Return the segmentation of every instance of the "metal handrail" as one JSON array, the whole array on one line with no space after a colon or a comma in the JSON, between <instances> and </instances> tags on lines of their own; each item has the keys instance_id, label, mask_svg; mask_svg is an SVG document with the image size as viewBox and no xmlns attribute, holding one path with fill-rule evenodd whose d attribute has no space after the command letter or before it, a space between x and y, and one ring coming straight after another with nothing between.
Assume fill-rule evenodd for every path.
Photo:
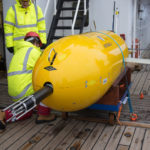
<instances>
[{"instance_id":1,"label":"metal handrail","mask_svg":"<svg viewBox=\"0 0 150 150\"><path fill-rule=\"evenodd\" d=\"M72 35L74 35L74 29L77 18L77 15L78 13L81 0L78 0L78 1L75 13L72 25ZM86 2L86 0L84 0L84 15L88 14L87 13Z\"/></svg>"},{"instance_id":2,"label":"metal handrail","mask_svg":"<svg viewBox=\"0 0 150 150\"><path fill-rule=\"evenodd\" d=\"M56 4L56 0L54 0L54 15L56 15L57 11Z\"/></svg>"},{"instance_id":3,"label":"metal handrail","mask_svg":"<svg viewBox=\"0 0 150 150\"><path fill-rule=\"evenodd\" d=\"M77 17L77 15L78 13L81 0L78 0L78 1L75 13L72 25L72 35L74 35L74 29Z\"/></svg>"},{"instance_id":4,"label":"metal handrail","mask_svg":"<svg viewBox=\"0 0 150 150\"><path fill-rule=\"evenodd\" d=\"M84 0L84 15L88 14L87 13L86 2L86 0Z\"/></svg>"}]
</instances>

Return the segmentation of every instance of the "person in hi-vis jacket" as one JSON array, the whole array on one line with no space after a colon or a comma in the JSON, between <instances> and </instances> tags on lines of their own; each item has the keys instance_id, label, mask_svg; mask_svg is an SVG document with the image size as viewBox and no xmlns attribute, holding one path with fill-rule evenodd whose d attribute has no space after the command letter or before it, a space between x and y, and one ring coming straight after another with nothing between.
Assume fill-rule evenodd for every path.
<instances>
[{"instance_id":1,"label":"person in hi-vis jacket","mask_svg":"<svg viewBox=\"0 0 150 150\"><path fill-rule=\"evenodd\" d=\"M15 46L16 50L17 50L13 56L11 61L9 67L7 75L8 83L8 92L10 96L15 102L27 96L31 96L34 92L32 84L32 71L34 67L36 62L40 56L42 52L39 47L42 46L42 43L39 36L36 32L30 32L28 33L27 33L23 41L18 42L18 45ZM37 108L38 116L36 120L37 125L38 124L52 121L56 119L56 116L53 114L51 114L51 109L42 103L40 103ZM5 121L9 120L12 116L12 114L11 110L8 110L4 111L0 110L0 131L5 129L6 125ZM20 118L19 120L27 119L27 118L31 117L33 111L29 111L29 112ZM10 122L16 121L14 120L10 120Z\"/></svg>"},{"instance_id":2,"label":"person in hi-vis jacket","mask_svg":"<svg viewBox=\"0 0 150 150\"><path fill-rule=\"evenodd\" d=\"M8 10L5 18L4 25L5 38L6 42L6 46L9 51L9 52L14 53L16 52L15 45L17 45L19 41L23 41L26 34L27 33L31 31L38 33L43 44L41 48L45 48L47 42L46 39L46 26L42 11L40 7L34 4L33 4L31 0L16 0L16 4L11 6Z\"/></svg>"}]
</instances>

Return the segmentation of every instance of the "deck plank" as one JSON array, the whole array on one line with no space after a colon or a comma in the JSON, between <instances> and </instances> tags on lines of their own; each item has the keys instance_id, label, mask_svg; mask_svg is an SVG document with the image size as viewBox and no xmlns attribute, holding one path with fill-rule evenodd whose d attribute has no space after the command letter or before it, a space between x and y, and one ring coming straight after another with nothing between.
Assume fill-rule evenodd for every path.
<instances>
[{"instance_id":1,"label":"deck plank","mask_svg":"<svg viewBox=\"0 0 150 150\"><path fill-rule=\"evenodd\" d=\"M125 126L119 126L117 125L109 141L108 140L108 144L106 146L105 150L110 150L110 149L114 150L117 149L117 146L121 137L123 132L125 128Z\"/></svg>"},{"instance_id":2,"label":"deck plank","mask_svg":"<svg viewBox=\"0 0 150 150\"><path fill-rule=\"evenodd\" d=\"M60 120L62 121L58 123L60 124L56 124L56 125L53 129L48 132L47 133L36 145L32 148L32 150L36 150L40 147L42 149L50 142L52 142L55 137L66 127L67 127L71 126L69 125L72 124L72 120L68 119L70 120L64 121L66 120Z\"/></svg>"},{"instance_id":3,"label":"deck plank","mask_svg":"<svg viewBox=\"0 0 150 150\"><path fill-rule=\"evenodd\" d=\"M55 149L58 144L59 146L59 144L70 132L74 127L75 129L75 126L80 122L77 120L71 120L67 126L66 127L65 126L63 130L59 132L57 136L51 141L49 141L47 145L46 144L46 148L45 146L43 150L47 150L51 149L51 150Z\"/></svg>"},{"instance_id":4,"label":"deck plank","mask_svg":"<svg viewBox=\"0 0 150 150\"><path fill-rule=\"evenodd\" d=\"M69 145L77 138L78 138L78 137L81 133L81 132L85 127L88 122L86 121L80 121L79 125L78 123L76 127L75 125L75 128L72 130L71 131L69 135L65 137L63 141L57 146L55 150L66 150Z\"/></svg>"},{"instance_id":5,"label":"deck plank","mask_svg":"<svg viewBox=\"0 0 150 150\"><path fill-rule=\"evenodd\" d=\"M118 150L128 150L129 148L129 146L123 145L119 145L117 149Z\"/></svg>"},{"instance_id":6,"label":"deck plank","mask_svg":"<svg viewBox=\"0 0 150 150\"><path fill-rule=\"evenodd\" d=\"M124 131L123 135L119 144L124 145L125 145L129 146L131 143L131 141L133 137L135 129L135 127L126 127L125 131Z\"/></svg>"},{"instance_id":7,"label":"deck plank","mask_svg":"<svg viewBox=\"0 0 150 150\"><path fill-rule=\"evenodd\" d=\"M148 72L148 76L147 77L144 85L142 90L144 94L145 95L149 95L150 94L149 90L150 84L150 72Z\"/></svg>"},{"instance_id":8,"label":"deck plank","mask_svg":"<svg viewBox=\"0 0 150 150\"><path fill-rule=\"evenodd\" d=\"M143 138L144 140L145 129L143 128L139 128L137 127L135 131L135 134L134 134L132 142L130 147L129 150L141 150L142 148Z\"/></svg>"},{"instance_id":9,"label":"deck plank","mask_svg":"<svg viewBox=\"0 0 150 150\"><path fill-rule=\"evenodd\" d=\"M144 139L143 144L142 150L149 150L150 148L150 129L147 129L145 135Z\"/></svg>"},{"instance_id":10,"label":"deck plank","mask_svg":"<svg viewBox=\"0 0 150 150\"><path fill-rule=\"evenodd\" d=\"M14 135L18 132L22 130L22 128L23 128L28 125L28 123L32 122L33 118L30 118L26 120L13 123L9 123L7 126L6 131L0 134L1 135L0 138L0 147L1 145L1 144L8 141L10 137L11 138L14 138ZM8 127L11 126L10 128Z\"/></svg>"},{"instance_id":11,"label":"deck plank","mask_svg":"<svg viewBox=\"0 0 150 150\"><path fill-rule=\"evenodd\" d=\"M14 123L10 123L6 125L6 129L2 132L0 134L0 140L1 138L1 137L5 135L5 134L9 134L10 130L14 128L16 128L16 127L18 124L18 122L12 122Z\"/></svg>"},{"instance_id":12,"label":"deck plank","mask_svg":"<svg viewBox=\"0 0 150 150\"><path fill-rule=\"evenodd\" d=\"M77 137L67 149L69 150L72 149L79 149L83 146L82 145L86 140L96 126L96 123L94 122L90 122L84 127L86 128L83 128L79 136L78 135L78 139Z\"/></svg>"},{"instance_id":13,"label":"deck plank","mask_svg":"<svg viewBox=\"0 0 150 150\"><path fill-rule=\"evenodd\" d=\"M137 87L139 81L143 74L142 72L138 72L136 78L135 76L135 81L133 82L131 87L130 89L130 93L132 96L134 92L136 88L136 85Z\"/></svg>"},{"instance_id":14,"label":"deck plank","mask_svg":"<svg viewBox=\"0 0 150 150\"><path fill-rule=\"evenodd\" d=\"M133 94L136 95L140 95L140 94L142 90L148 74L148 72L144 71L142 76L141 77L141 78L138 83Z\"/></svg>"},{"instance_id":15,"label":"deck plank","mask_svg":"<svg viewBox=\"0 0 150 150\"><path fill-rule=\"evenodd\" d=\"M50 123L44 124L44 125L40 131L39 131L30 138L27 140L26 141L23 145L19 147L19 150L22 150L31 149L43 138L44 138L45 135L51 131L49 130L53 130L58 123L60 123L61 118L57 118L56 120Z\"/></svg>"},{"instance_id":16,"label":"deck plank","mask_svg":"<svg viewBox=\"0 0 150 150\"><path fill-rule=\"evenodd\" d=\"M107 125L103 131L101 135L98 139L92 150L104 150L105 146L107 145L108 141L112 134L116 126L115 125L113 126Z\"/></svg>"},{"instance_id":17,"label":"deck plank","mask_svg":"<svg viewBox=\"0 0 150 150\"><path fill-rule=\"evenodd\" d=\"M24 135L20 137L15 143L11 144L11 146L8 146L10 147L6 149L8 150L14 150L21 149L19 147L23 145L25 142L26 141L32 137L32 136L38 132L43 128L44 124L36 125L34 123L32 127L31 125L30 131L29 129L26 133L22 134Z\"/></svg>"},{"instance_id":18,"label":"deck plank","mask_svg":"<svg viewBox=\"0 0 150 150\"><path fill-rule=\"evenodd\" d=\"M32 128L35 126L35 122L34 124L33 121L29 121L31 122L27 122L29 123L27 124L26 125L22 127L21 125L18 131L17 129L19 128L16 128L16 132L10 137L8 137L8 139L4 141L4 142L0 144L0 149L7 149L8 148L21 137ZM7 134L8 136L10 135L8 134Z\"/></svg>"},{"instance_id":19,"label":"deck plank","mask_svg":"<svg viewBox=\"0 0 150 150\"><path fill-rule=\"evenodd\" d=\"M135 72L132 72L131 77L131 82L133 83L135 80L137 75L137 71L133 71Z\"/></svg>"},{"instance_id":20,"label":"deck plank","mask_svg":"<svg viewBox=\"0 0 150 150\"><path fill-rule=\"evenodd\" d=\"M1 98L0 103L0 108L4 108L13 103L13 101L12 101L10 96L8 94L8 86L4 84L0 84L0 88L1 86L0 91L0 100Z\"/></svg>"},{"instance_id":21,"label":"deck plank","mask_svg":"<svg viewBox=\"0 0 150 150\"><path fill-rule=\"evenodd\" d=\"M95 144L98 138L101 134L105 126L105 124L102 124L100 123L96 125L96 126L90 135L81 148L83 150L91 150L92 148Z\"/></svg>"}]
</instances>

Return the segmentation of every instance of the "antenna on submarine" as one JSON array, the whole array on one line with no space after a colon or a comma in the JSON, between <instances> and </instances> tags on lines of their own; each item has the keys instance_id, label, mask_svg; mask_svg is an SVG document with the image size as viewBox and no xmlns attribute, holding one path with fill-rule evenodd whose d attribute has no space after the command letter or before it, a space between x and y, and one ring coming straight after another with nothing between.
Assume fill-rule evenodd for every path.
<instances>
[{"instance_id":1,"label":"antenna on submarine","mask_svg":"<svg viewBox=\"0 0 150 150\"><path fill-rule=\"evenodd\" d=\"M116 1L114 1L113 11L113 15L112 28L113 33L114 31L115 21L115 17L116 5Z\"/></svg>"}]
</instances>

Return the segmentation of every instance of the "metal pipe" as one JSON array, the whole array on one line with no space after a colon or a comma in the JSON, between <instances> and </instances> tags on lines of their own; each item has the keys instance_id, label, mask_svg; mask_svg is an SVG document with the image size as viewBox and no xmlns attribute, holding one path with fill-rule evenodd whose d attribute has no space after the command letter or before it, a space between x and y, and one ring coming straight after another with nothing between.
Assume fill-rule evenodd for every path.
<instances>
[{"instance_id":1,"label":"metal pipe","mask_svg":"<svg viewBox=\"0 0 150 150\"><path fill-rule=\"evenodd\" d=\"M53 93L53 88L51 84L46 84L45 86L34 94L33 95L36 100L36 104L39 104L41 101L42 100L48 96Z\"/></svg>"},{"instance_id":2,"label":"metal pipe","mask_svg":"<svg viewBox=\"0 0 150 150\"><path fill-rule=\"evenodd\" d=\"M17 120L23 116L27 113L32 110L45 98L49 95L53 93L53 88L51 84L50 83L46 83L44 87L39 90L32 95L26 97L16 102L4 109L3 110L3 111L7 111L11 112L12 116L12 117L5 121L8 122L11 120Z\"/></svg>"}]
</instances>

